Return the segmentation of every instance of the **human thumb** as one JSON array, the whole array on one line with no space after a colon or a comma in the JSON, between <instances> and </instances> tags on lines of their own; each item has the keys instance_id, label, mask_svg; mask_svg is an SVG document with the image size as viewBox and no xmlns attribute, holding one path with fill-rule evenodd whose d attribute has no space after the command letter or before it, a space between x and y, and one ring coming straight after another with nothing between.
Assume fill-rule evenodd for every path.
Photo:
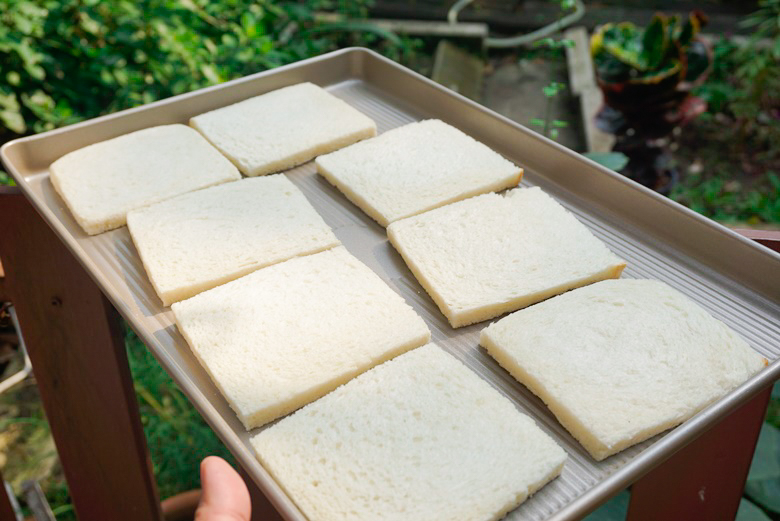
<instances>
[{"instance_id":1,"label":"human thumb","mask_svg":"<svg viewBox=\"0 0 780 521\"><path fill-rule=\"evenodd\" d=\"M200 468L202 495L195 517L195 521L250 521L251 513L251 502L248 490L243 480L237 472L223 459L215 456L209 456L201 462Z\"/></svg>"}]
</instances>

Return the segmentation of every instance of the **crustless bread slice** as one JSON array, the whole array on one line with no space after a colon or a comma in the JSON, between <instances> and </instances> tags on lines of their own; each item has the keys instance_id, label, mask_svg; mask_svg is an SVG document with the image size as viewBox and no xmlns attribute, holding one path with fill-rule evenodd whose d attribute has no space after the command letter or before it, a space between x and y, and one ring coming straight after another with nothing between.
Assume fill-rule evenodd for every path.
<instances>
[{"instance_id":1,"label":"crustless bread slice","mask_svg":"<svg viewBox=\"0 0 780 521\"><path fill-rule=\"evenodd\" d=\"M501 195L486 194L395 222L388 227L388 237L418 280L433 299L454 328L491 318L529 305L570 289L608 278L619 277L625 264L572 215L539 188L518 188Z\"/></svg>"},{"instance_id":2,"label":"crustless bread slice","mask_svg":"<svg viewBox=\"0 0 780 521\"><path fill-rule=\"evenodd\" d=\"M282 174L228 183L187 194L131 212L127 216L129 230L151 281L158 295L166 306L269 265L297 256L314 253L340 244L337 238L300 191Z\"/></svg>"},{"instance_id":3,"label":"crustless bread slice","mask_svg":"<svg viewBox=\"0 0 780 521\"><path fill-rule=\"evenodd\" d=\"M346 197L381 225L386 226L391 222L479 194L516 186L522 177L522 169L459 130L439 120L428 120L407 125L389 131L377 137L318 158L316 162L319 173L344 193Z\"/></svg>"},{"instance_id":4,"label":"crustless bread slice","mask_svg":"<svg viewBox=\"0 0 780 521\"><path fill-rule=\"evenodd\" d=\"M278 172L308 161L320 154L327 153L369 137L376 135L376 125L372 120L343 101L317 86L310 83L302 83L280 89L191 118L190 124L201 133L235 164L246 176L255 176Z\"/></svg>"},{"instance_id":5,"label":"crustless bread slice","mask_svg":"<svg viewBox=\"0 0 780 521\"><path fill-rule=\"evenodd\" d=\"M420 521L442 520L483 521L499 519L560 473L567 454L507 399L460 362L431 343L374 368L255 436L251 441L260 460L310 521L354 521L377 520Z\"/></svg>"},{"instance_id":6,"label":"crustless bread slice","mask_svg":"<svg viewBox=\"0 0 780 521\"><path fill-rule=\"evenodd\" d=\"M599 282L514 313L492 324L482 331L480 343L500 364L544 401L560 421L597 461L679 424L745 381L762 368L767 362L732 330L680 293L663 283L649 280L618 280Z\"/></svg>"},{"instance_id":7,"label":"crustless bread slice","mask_svg":"<svg viewBox=\"0 0 780 521\"><path fill-rule=\"evenodd\" d=\"M145 129L91 145L67 154L56 161L50 167L51 181L82 229L91 236L126 225L126 213L132 210L188 192L241 178L237 169L197 132L185 125L167 125Z\"/></svg>"},{"instance_id":8,"label":"crustless bread slice","mask_svg":"<svg viewBox=\"0 0 780 521\"><path fill-rule=\"evenodd\" d=\"M257 271L172 306L179 329L200 361L248 429L262 425L316 399L369 368L429 341L430 333L424 322L405 301L367 267L341 247L303 257L298 257Z\"/></svg>"}]
</instances>

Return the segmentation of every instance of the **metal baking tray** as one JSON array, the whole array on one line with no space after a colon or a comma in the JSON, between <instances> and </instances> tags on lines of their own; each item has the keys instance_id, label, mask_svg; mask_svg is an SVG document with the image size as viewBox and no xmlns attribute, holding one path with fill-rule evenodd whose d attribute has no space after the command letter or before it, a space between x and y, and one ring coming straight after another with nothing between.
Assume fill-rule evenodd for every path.
<instances>
[{"instance_id":1,"label":"metal baking tray","mask_svg":"<svg viewBox=\"0 0 780 521\"><path fill-rule=\"evenodd\" d=\"M563 446L570 456L561 476L507 516L511 520L576 520L637 479L780 376L780 256L687 209L608 170L471 101L366 49L345 49L305 61L9 143L3 147L0 156L28 198L75 255L279 511L288 521L305 519L296 506L256 460L248 443L249 436L178 333L169 308L164 308L153 291L126 228L91 237L83 233L51 186L47 169L55 159L77 148L153 125L188 122L189 117L301 81L313 81L374 119L381 132L423 118L440 118L478 139L525 169L524 185L539 185L577 215L584 224L628 263L623 277L661 279L681 291L739 332L771 365L748 382L679 427L600 462L594 462L537 398L516 382L478 346L478 333L488 323L452 330L387 240L385 231L316 174L311 162L288 171L287 176L300 188L351 253L367 264L414 307L430 326L434 340L502 392Z\"/></svg>"}]
</instances>

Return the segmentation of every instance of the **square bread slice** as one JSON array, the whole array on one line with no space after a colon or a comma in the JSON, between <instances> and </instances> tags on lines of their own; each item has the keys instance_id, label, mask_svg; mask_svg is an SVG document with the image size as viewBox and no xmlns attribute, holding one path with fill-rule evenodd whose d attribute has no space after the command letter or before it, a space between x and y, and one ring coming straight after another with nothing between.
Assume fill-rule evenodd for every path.
<instances>
[{"instance_id":1,"label":"square bread slice","mask_svg":"<svg viewBox=\"0 0 780 521\"><path fill-rule=\"evenodd\" d=\"M330 152L364 139L376 135L376 124L369 118L343 101L317 86L310 83L302 83L280 89L222 108L195 117L190 120L190 125L199 131L239 168L246 176L257 176L281 171L309 161L318 155Z\"/></svg>"},{"instance_id":2,"label":"square bread slice","mask_svg":"<svg viewBox=\"0 0 780 521\"><path fill-rule=\"evenodd\" d=\"M319 173L335 186L351 201L382 226L403 218L480 194L516 186L520 181L524 171L491 149L455 128L439 120L426 120L391 130L377 137L318 158L316 162Z\"/></svg>"},{"instance_id":3,"label":"square bread slice","mask_svg":"<svg viewBox=\"0 0 780 521\"><path fill-rule=\"evenodd\" d=\"M251 443L261 463L274 477L310 521L379 520L417 521L444 520L480 521L499 519L560 473L568 455L526 415L520 413L511 402L456 359L432 343L405 354L367 372L253 437Z\"/></svg>"},{"instance_id":4,"label":"square bread slice","mask_svg":"<svg viewBox=\"0 0 780 521\"><path fill-rule=\"evenodd\" d=\"M539 188L517 188L503 195L485 194L393 223L387 229L389 239L402 256L412 272L454 328L488 319L535 303L568 290L608 278L618 278L626 265L570 213Z\"/></svg>"},{"instance_id":5,"label":"square bread slice","mask_svg":"<svg viewBox=\"0 0 780 521\"><path fill-rule=\"evenodd\" d=\"M229 183L190 193L131 212L127 216L129 230L154 288L165 306L237 278L263 267L301 255L306 255L336 246L341 243L304 196L283 174Z\"/></svg>"},{"instance_id":6,"label":"square bread slice","mask_svg":"<svg viewBox=\"0 0 780 521\"><path fill-rule=\"evenodd\" d=\"M79 224L87 234L93 235L126 225L126 214L132 210L188 192L240 178L238 170L197 132L185 125L175 124L148 128L85 147L64 155L50 166L50 177L53 185Z\"/></svg>"},{"instance_id":7,"label":"square bread slice","mask_svg":"<svg viewBox=\"0 0 780 521\"><path fill-rule=\"evenodd\" d=\"M481 331L480 343L504 368L545 402L561 423L597 461L605 458L681 423L748 379L766 365L766 361L732 330L679 292L661 282L649 280L618 280L602 282L570 292L503 318Z\"/></svg>"},{"instance_id":8,"label":"square bread slice","mask_svg":"<svg viewBox=\"0 0 780 521\"><path fill-rule=\"evenodd\" d=\"M293 259L257 271L172 306L178 327L195 354L247 428L257 427L288 413L316 399L370 368L429 341L430 333L425 323L404 300L367 267L341 247Z\"/></svg>"}]
</instances>

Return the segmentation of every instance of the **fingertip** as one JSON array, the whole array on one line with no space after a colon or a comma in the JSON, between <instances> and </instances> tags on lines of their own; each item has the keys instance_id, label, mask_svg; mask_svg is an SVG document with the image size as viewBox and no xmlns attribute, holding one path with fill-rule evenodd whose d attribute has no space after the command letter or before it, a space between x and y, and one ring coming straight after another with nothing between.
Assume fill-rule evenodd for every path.
<instances>
[{"instance_id":1,"label":"fingertip","mask_svg":"<svg viewBox=\"0 0 780 521\"><path fill-rule=\"evenodd\" d=\"M209 519L205 513L217 519L223 519L222 515L225 519L248 520L251 512L251 501L247 487L240 475L222 458L215 456L210 456L203 459L200 465L201 483L203 492L199 508L204 519Z\"/></svg>"}]
</instances>

